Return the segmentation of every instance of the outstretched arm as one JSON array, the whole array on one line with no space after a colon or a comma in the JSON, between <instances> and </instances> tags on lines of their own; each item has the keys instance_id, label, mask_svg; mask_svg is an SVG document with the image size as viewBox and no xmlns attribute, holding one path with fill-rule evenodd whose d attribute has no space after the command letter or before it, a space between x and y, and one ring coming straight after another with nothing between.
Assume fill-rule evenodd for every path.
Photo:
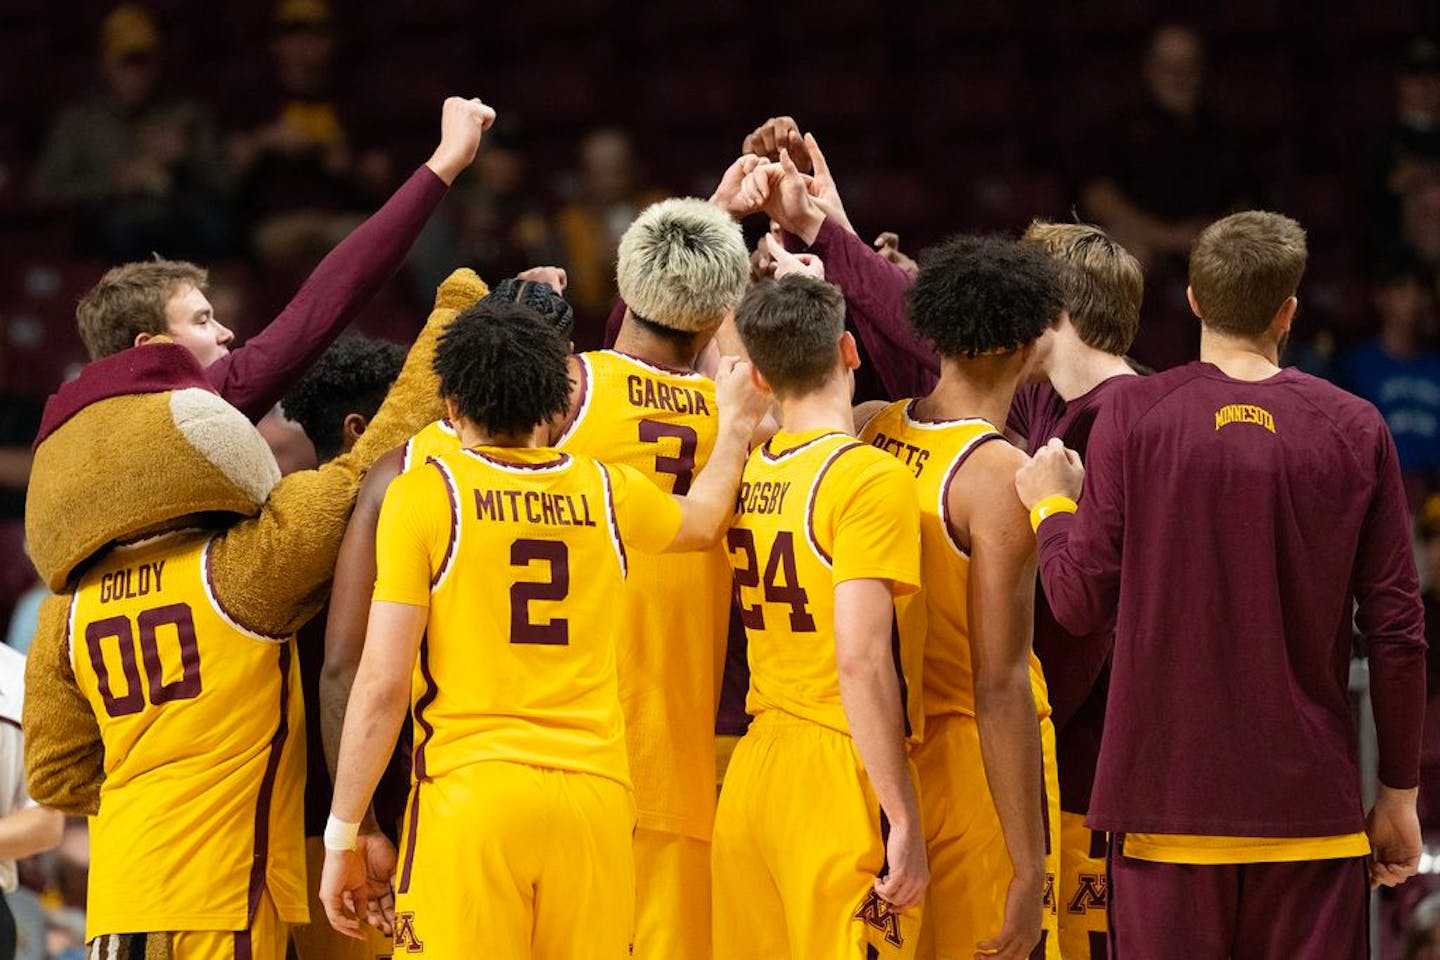
<instances>
[{"instance_id":1,"label":"outstretched arm","mask_svg":"<svg viewBox=\"0 0 1440 960\"><path fill-rule=\"evenodd\" d=\"M446 100L442 116L442 137L434 155L404 183L388 202L325 257L283 311L260 333L207 369L207 376L220 394L254 421L260 419L315 361L399 268L419 233L444 196L450 182L473 161L483 132L493 121L495 112L478 101L453 97Z\"/></svg>"},{"instance_id":2,"label":"outstretched arm","mask_svg":"<svg viewBox=\"0 0 1440 960\"><path fill-rule=\"evenodd\" d=\"M339 547L364 472L376 459L443 414L432 364L436 341L455 315L484 296L486 287L472 271L465 269L454 272L441 287L428 322L409 353L401 373L381 407L352 450L319 469L290 474L275 487L260 514L231 528L217 539L210 552L210 572L217 599L232 620L254 634L277 639L286 637L317 613L326 596Z\"/></svg>"}]
</instances>

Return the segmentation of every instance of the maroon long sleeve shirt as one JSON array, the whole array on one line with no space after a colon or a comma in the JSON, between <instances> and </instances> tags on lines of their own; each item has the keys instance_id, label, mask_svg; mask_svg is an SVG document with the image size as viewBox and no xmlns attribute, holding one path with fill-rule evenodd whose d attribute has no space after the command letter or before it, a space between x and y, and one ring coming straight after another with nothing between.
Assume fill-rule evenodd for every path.
<instances>
[{"instance_id":1,"label":"maroon long sleeve shirt","mask_svg":"<svg viewBox=\"0 0 1440 960\"><path fill-rule=\"evenodd\" d=\"M939 359L932 346L913 329L908 318L908 293L914 282L908 274L832 219L826 218L809 249L825 263L826 279L837 286L845 297L849 317L886 392L891 399L925 396L938 381ZM802 245L796 238L787 237L787 246Z\"/></svg>"},{"instance_id":2,"label":"maroon long sleeve shirt","mask_svg":"<svg viewBox=\"0 0 1440 960\"><path fill-rule=\"evenodd\" d=\"M1425 692L1423 615L1396 450L1382 419L1370 404L1292 368L1258 383L1233 380L1211 364L1198 362L1128 383L1105 402L1090 435L1087 471L1079 512L1048 517L1039 528L1040 573L1050 605L1063 628L1082 636L1116 622L1108 712L1088 821L1093 828L1120 832L1287 837L1340 835L1365 828L1347 681L1354 623L1367 641L1383 783L1400 790L1417 785Z\"/></svg>"},{"instance_id":3,"label":"maroon long sleeve shirt","mask_svg":"<svg viewBox=\"0 0 1440 960\"><path fill-rule=\"evenodd\" d=\"M1041 586L1037 584L1034 625L1034 650L1044 669L1056 739L1056 758L1062 811L1087 814L1103 729L1113 635L1113 623L1084 635L1072 634L1058 623ZM1126 375L1107 379L1068 403L1047 383L1025 385L1016 393L1006 426L1026 440L1026 451L1032 455L1054 437L1085 458L1094 421L1107 397L1134 379Z\"/></svg>"},{"instance_id":4,"label":"maroon long sleeve shirt","mask_svg":"<svg viewBox=\"0 0 1440 960\"><path fill-rule=\"evenodd\" d=\"M206 375L216 391L253 421L261 419L316 360L400 267L419 233L447 192L446 184L423 164L374 215L361 224L323 259L280 314L259 333L206 369Z\"/></svg>"}]
</instances>

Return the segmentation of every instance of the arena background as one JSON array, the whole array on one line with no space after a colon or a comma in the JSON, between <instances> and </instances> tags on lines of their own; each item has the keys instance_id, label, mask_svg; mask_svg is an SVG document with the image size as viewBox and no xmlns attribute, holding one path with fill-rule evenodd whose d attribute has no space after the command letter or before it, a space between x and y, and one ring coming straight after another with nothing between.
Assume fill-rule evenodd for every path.
<instances>
[{"instance_id":1,"label":"arena background","mask_svg":"<svg viewBox=\"0 0 1440 960\"><path fill-rule=\"evenodd\" d=\"M439 276L463 262L492 279L540 262L569 269L581 347L597 344L612 297L613 241L640 205L667 192L707 195L749 131L771 115L789 114L820 138L860 234L896 231L907 254L955 230L1020 230L1032 217L1102 219L1087 199L1106 180L1176 225L1204 220L1242 205L1293 214L1309 229L1311 254L1290 362L1343 381L1356 350L1404 343L1403 403L1386 414L1415 441L1408 470L1424 577L1440 569L1440 500L1427 500L1440 468L1440 354L1435 353L1436 266L1440 264L1440 92L1439 5L1429 2L1360 3L1234 0L1153 5L1117 0L1041 4L993 0L905 4L834 0L818 4L537 2L191 2L163 0L118 12L112 3L0 0L0 465L0 624L21 604L13 636L24 638L24 596L34 583L21 538L25 455L44 397L85 359L74 323L74 303L109 264L157 252L210 266L217 313L243 340L282 306L335 236L375 207L432 150L445 95L479 95L500 113L476 167L459 180L404 271L360 318L358 329L408 341ZM1184 306L1184 248L1149 250L1144 328L1135 356L1158 367L1193 354L1197 331ZM1202 98L1181 157L1174 142L1156 142L1155 83L1144 70L1149 39L1164 24L1184 25L1203 46L1203 59L1170 60L1170 84L1200 83ZM75 832L61 851L26 869L33 910L50 910L55 956L83 898L83 834ZM1406 927L1415 927L1410 957L1440 957L1423 930L1440 921L1440 901L1410 909L1440 884L1434 873L1408 884L1382 914L1386 956L1400 956ZM305 161L263 136L296 99L308 105L297 117L335 150ZM126 110L106 97L120 84L140 93ZM1440 774L1440 729L1427 746L1427 770ZM1402 386L1354 380L1382 401ZM1440 812L1426 795L1420 801L1429 829L1440 829Z\"/></svg>"}]
</instances>

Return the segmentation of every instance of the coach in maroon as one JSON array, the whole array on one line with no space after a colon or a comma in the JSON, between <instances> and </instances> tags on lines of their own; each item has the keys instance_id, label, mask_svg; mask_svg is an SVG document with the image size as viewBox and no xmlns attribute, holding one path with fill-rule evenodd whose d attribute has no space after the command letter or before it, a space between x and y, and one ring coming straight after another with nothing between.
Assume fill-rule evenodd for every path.
<instances>
[{"instance_id":1,"label":"coach in maroon","mask_svg":"<svg viewBox=\"0 0 1440 960\"><path fill-rule=\"evenodd\" d=\"M1017 487L1036 524L1045 594L1060 625L1080 636L1116 621L1109 706L1088 823L1111 833L1111 955L1126 960L1250 957L1298 960L1366 957L1366 854L1372 883L1394 885L1416 872L1421 847L1415 804L1425 690L1423 618L1395 446L1375 408L1325 382L1277 365L1279 350L1290 330L1306 256L1304 232L1292 219L1249 211L1218 220L1199 237L1191 256L1189 299L1202 324L1202 361L1130 383L1108 399L1089 436L1089 471L1055 440L1017 475ZM1367 823L1361 801L1347 684L1353 622L1367 639L1380 752L1380 795Z\"/></svg>"}]
</instances>

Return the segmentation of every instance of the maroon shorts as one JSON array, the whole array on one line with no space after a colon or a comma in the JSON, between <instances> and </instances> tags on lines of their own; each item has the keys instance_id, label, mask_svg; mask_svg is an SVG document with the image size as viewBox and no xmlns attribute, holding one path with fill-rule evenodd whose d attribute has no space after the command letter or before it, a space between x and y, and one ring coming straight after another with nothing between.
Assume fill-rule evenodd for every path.
<instances>
[{"instance_id":1,"label":"maroon shorts","mask_svg":"<svg viewBox=\"0 0 1440 960\"><path fill-rule=\"evenodd\" d=\"M1368 858L1212 866L1167 864L1124 857L1122 835L1113 835L1110 846L1109 885L1110 958L1116 960L1367 960L1368 954Z\"/></svg>"}]
</instances>

